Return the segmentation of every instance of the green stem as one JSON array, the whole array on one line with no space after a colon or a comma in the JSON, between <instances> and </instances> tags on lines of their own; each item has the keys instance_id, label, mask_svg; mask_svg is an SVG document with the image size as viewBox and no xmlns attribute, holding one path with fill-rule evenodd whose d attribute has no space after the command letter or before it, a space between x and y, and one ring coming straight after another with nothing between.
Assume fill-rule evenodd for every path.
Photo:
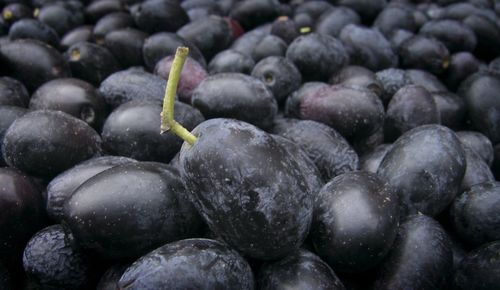
<instances>
[{"instance_id":1,"label":"green stem","mask_svg":"<svg viewBox=\"0 0 500 290\"><path fill-rule=\"evenodd\" d=\"M172 64L167 83L163 104L163 109L161 113L161 134L170 131L178 136L191 145L192 145L196 142L197 138L180 124L174 120L174 108L176 92L182 69L189 52L188 47L178 47Z\"/></svg>"}]
</instances>

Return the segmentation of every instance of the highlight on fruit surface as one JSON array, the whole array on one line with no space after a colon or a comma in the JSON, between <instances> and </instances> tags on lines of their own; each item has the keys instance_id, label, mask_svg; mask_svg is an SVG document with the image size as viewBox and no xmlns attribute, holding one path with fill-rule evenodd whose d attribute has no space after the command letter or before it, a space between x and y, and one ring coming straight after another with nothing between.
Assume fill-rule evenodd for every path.
<instances>
[{"instance_id":1,"label":"highlight on fruit surface","mask_svg":"<svg viewBox=\"0 0 500 290\"><path fill-rule=\"evenodd\" d=\"M169 131L175 134L187 142L192 145L197 141L197 137L191 133L185 128L174 120L174 108L175 96L182 69L189 52L189 47L178 47L172 65L167 83L163 104L163 109L161 113L161 133L169 132Z\"/></svg>"}]
</instances>

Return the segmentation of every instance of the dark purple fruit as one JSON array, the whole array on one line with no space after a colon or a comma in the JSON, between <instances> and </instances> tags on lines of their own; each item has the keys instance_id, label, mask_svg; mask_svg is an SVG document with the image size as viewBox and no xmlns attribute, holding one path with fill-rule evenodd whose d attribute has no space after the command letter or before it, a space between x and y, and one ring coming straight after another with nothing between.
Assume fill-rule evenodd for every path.
<instances>
[{"instance_id":1,"label":"dark purple fruit","mask_svg":"<svg viewBox=\"0 0 500 290\"><path fill-rule=\"evenodd\" d=\"M321 174L323 181L327 182L336 176L348 172L353 171L358 169L358 157L356 153L345 139L334 129L324 124L313 121L305 120L291 123L274 132L289 139L301 147L318 168Z\"/></svg>"},{"instance_id":2,"label":"dark purple fruit","mask_svg":"<svg viewBox=\"0 0 500 290\"><path fill-rule=\"evenodd\" d=\"M175 55L177 47L181 46L185 46L189 48L189 56L193 58L199 62L202 66L206 67L206 62L203 56L198 48L192 43L184 39L178 35L174 33L166 32L160 32L150 36L144 41L143 48L143 52L144 62L149 70L152 72L158 62L165 57L171 55Z\"/></svg>"},{"instance_id":3,"label":"dark purple fruit","mask_svg":"<svg viewBox=\"0 0 500 290\"><path fill-rule=\"evenodd\" d=\"M492 72L484 72L479 72L466 79L460 86L458 93L465 100L467 107L469 117L475 127L489 138L493 144L500 143L500 102L498 102L498 92L500 89L500 76Z\"/></svg>"},{"instance_id":4,"label":"dark purple fruit","mask_svg":"<svg viewBox=\"0 0 500 290\"><path fill-rule=\"evenodd\" d=\"M477 38L477 45L474 54L479 57L485 59L492 59L498 56L498 49L500 46L500 28L497 23L487 17L478 14L474 14L466 17L463 21L463 23L471 28L474 32Z\"/></svg>"},{"instance_id":5,"label":"dark purple fruit","mask_svg":"<svg viewBox=\"0 0 500 290\"><path fill-rule=\"evenodd\" d=\"M256 28L245 33L241 36L235 40L231 46L231 49L238 51L246 55L251 56L253 51L259 42L266 36L270 33L271 26L267 24L266 25L262 25Z\"/></svg>"},{"instance_id":6,"label":"dark purple fruit","mask_svg":"<svg viewBox=\"0 0 500 290\"><path fill-rule=\"evenodd\" d=\"M444 73L449 65L449 52L445 45L437 39L420 35L415 35L402 43L399 50L399 54L402 66L409 68L421 69L429 71L434 74L438 75Z\"/></svg>"},{"instance_id":7,"label":"dark purple fruit","mask_svg":"<svg viewBox=\"0 0 500 290\"><path fill-rule=\"evenodd\" d=\"M97 44L104 44L104 40L107 34L113 31L131 27L135 26L134 25L134 21L130 14L123 12L114 12L107 15L103 17L94 25L93 32L93 38Z\"/></svg>"},{"instance_id":8,"label":"dark purple fruit","mask_svg":"<svg viewBox=\"0 0 500 290\"><path fill-rule=\"evenodd\" d=\"M129 69L117 72L112 74L108 77L100 84L99 91L104 97L107 103L113 108L115 108L124 103L134 100L140 101L144 100L155 101L162 101L165 91L166 82L161 78L139 68L129 68Z\"/></svg>"},{"instance_id":9,"label":"dark purple fruit","mask_svg":"<svg viewBox=\"0 0 500 290\"><path fill-rule=\"evenodd\" d=\"M196 88L208 75L208 74L204 67L198 62L192 58L188 57L185 61L181 74L178 85L177 90L178 99L185 103L191 104L193 92ZM154 70L155 74L161 77L166 80L169 78L170 72L174 58L174 56L167 56L159 61L156 65Z\"/></svg>"},{"instance_id":10,"label":"dark purple fruit","mask_svg":"<svg viewBox=\"0 0 500 290\"><path fill-rule=\"evenodd\" d=\"M21 81L30 91L34 91L37 87L50 80L63 77L69 77L71 73L68 63L58 51L52 47L44 43L35 40L27 39L21 39L5 43L0 46L0 58L4 67L9 73L9 75Z\"/></svg>"},{"instance_id":11,"label":"dark purple fruit","mask_svg":"<svg viewBox=\"0 0 500 290\"><path fill-rule=\"evenodd\" d=\"M89 42L92 40L92 36L93 26L88 25L84 25L75 28L69 31L61 37L61 40L60 45L61 49L65 51L66 50L70 47L80 42Z\"/></svg>"},{"instance_id":12,"label":"dark purple fruit","mask_svg":"<svg viewBox=\"0 0 500 290\"><path fill-rule=\"evenodd\" d=\"M484 135L476 131L457 131L457 136L460 140L464 146L468 147L481 157L490 167L492 163L494 158L494 149L492 144L490 140Z\"/></svg>"},{"instance_id":13,"label":"dark purple fruit","mask_svg":"<svg viewBox=\"0 0 500 290\"><path fill-rule=\"evenodd\" d=\"M407 74L405 70L393 68L389 68L378 72L375 75L376 79L377 79L381 86L382 90L380 97L384 104L387 105L390 101L395 93L404 86L409 85L413 83L409 76Z\"/></svg>"},{"instance_id":14,"label":"dark purple fruit","mask_svg":"<svg viewBox=\"0 0 500 290\"><path fill-rule=\"evenodd\" d=\"M413 85L409 85L403 87L396 92L389 103L387 109L384 126L384 132L386 140L393 141L406 132L421 125L430 124L440 124L440 115L433 97L426 89L420 86Z\"/></svg>"},{"instance_id":15,"label":"dark purple fruit","mask_svg":"<svg viewBox=\"0 0 500 290\"><path fill-rule=\"evenodd\" d=\"M40 8L37 17L40 21L48 25L54 29L60 36L84 23L84 16L82 11L75 9L68 3L60 1L60 2L49 3Z\"/></svg>"},{"instance_id":16,"label":"dark purple fruit","mask_svg":"<svg viewBox=\"0 0 500 290\"><path fill-rule=\"evenodd\" d=\"M469 245L476 247L489 242L500 240L500 235L498 228L500 225L500 183L493 181L486 182L474 185L472 187L456 198L451 208L451 218L453 227L462 241L464 241Z\"/></svg>"},{"instance_id":17,"label":"dark purple fruit","mask_svg":"<svg viewBox=\"0 0 500 290\"><path fill-rule=\"evenodd\" d=\"M435 38L441 41L448 49L450 53L466 51L474 51L477 43L477 39L473 30L459 21L446 19L440 20L430 21L420 28L419 34Z\"/></svg>"},{"instance_id":18,"label":"dark purple fruit","mask_svg":"<svg viewBox=\"0 0 500 290\"><path fill-rule=\"evenodd\" d=\"M359 165L360 169L361 170L373 173L377 173L379 167L383 159L387 153L392 148L392 144L381 144L371 151L360 156L360 162L359 160L360 166Z\"/></svg>"},{"instance_id":19,"label":"dark purple fruit","mask_svg":"<svg viewBox=\"0 0 500 290\"><path fill-rule=\"evenodd\" d=\"M369 90L376 94L377 96L381 96L382 90L380 82L376 79L376 75L370 70L362 66L357 66L353 65L351 66L346 66L340 70L330 78L329 83L335 85L339 84L349 86L359 86Z\"/></svg>"},{"instance_id":20,"label":"dark purple fruit","mask_svg":"<svg viewBox=\"0 0 500 290\"><path fill-rule=\"evenodd\" d=\"M283 103L288 95L299 88L301 83L301 74L294 64L289 60L283 57L273 56L265 58L258 62L253 69L251 75L261 80L270 90L279 103Z\"/></svg>"},{"instance_id":21,"label":"dark purple fruit","mask_svg":"<svg viewBox=\"0 0 500 290\"><path fill-rule=\"evenodd\" d=\"M469 189L471 186L491 181L495 181L494 175L488 165L473 149L463 146L465 153L467 166L466 171L463 178L460 191L462 192Z\"/></svg>"},{"instance_id":22,"label":"dark purple fruit","mask_svg":"<svg viewBox=\"0 0 500 290\"><path fill-rule=\"evenodd\" d=\"M95 129L99 131L108 114L108 106L105 101L103 96L90 84L79 79L71 78L62 78L53 80L45 83L36 90L30 100L29 108L33 110L41 110L45 109L58 110L62 111L82 120Z\"/></svg>"},{"instance_id":23,"label":"dark purple fruit","mask_svg":"<svg viewBox=\"0 0 500 290\"><path fill-rule=\"evenodd\" d=\"M390 42L386 39L382 33L375 29L353 24L349 24L343 28L339 36L340 39L345 46L349 54L350 64L363 66L371 70L376 71L397 66L398 62L398 56L393 50Z\"/></svg>"},{"instance_id":24,"label":"dark purple fruit","mask_svg":"<svg viewBox=\"0 0 500 290\"><path fill-rule=\"evenodd\" d=\"M386 290L413 289L417 290L447 289L450 284L453 266L453 262L450 239L440 224L431 218L424 215L411 215L400 225L397 237L392 248L387 257L382 264L373 289L378 290Z\"/></svg>"},{"instance_id":25,"label":"dark purple fruit","mask_svg":"<svg viewBox=\"0 0 500 290\"><path fill-rule=\"evenodd\" d=\"M340 33L345 26L349 24L360 24L361 22L359 15L353 10L347 7L340 6L325 10L317 20L315 24L314 31L320 34L326 34L335 37L339 37Z\"/></svg>"},{"instance_id":26,"label":"dark purple fruit","mask_svg":"<svg viewBox=\"0 0 500 290\"><path fill-rule=\"evenodd\" d=\"M161 31L167 31L172 32L177 30L184 25L189 22L188 16L184 10L180 5L178 1L172 0L147 0L131 7L131 13L137 26L142 30L149 33L153 33Z\"/></svg>"},{"instance_id":27,"label":"dark purple fruit","mask_svg":"<svg viewBox=\"0 0 500 290\"><path fill-rule=\"evenodd\" d=\"M492 290L497 289L500 285L500 242L496 241L482 246L474 250L466 255L455 272L454 277L454 290L466 290L470 289L481 290Z\"/></svg>"},{"instance_id":28,"label":"dark purple fruit","mask_svg":"<svg viewBox=\"0 0 500 290\"><path fill-rule=\"evenodd\" d=\"M60 42L58 34L49 26L43 23L38 20L32 19L21 19L12 25L9 30L9 40L24 39L34 39L48 44L55 48L59 48L59 42Z\"/></svg>"},{"instance_id":29,"label":"dark purple fruit","mask_svg":"<svg viewBox=\"0 0 500 290\"><path fill-rule=\"evenodd\" d=\"M280 38L276 36L272 35L268 35L261 39L261 40L255 47L252 53L252 58L257 62L265 58L272 56L284 57L286 53L288 45Z\"/></svg>"},{"instance_id":30,"label":"dark purple fruit","mask_svg":"<svg viewBox=\"0 0 500 290\"><path fill-rule=\"evenodd\" d=\"M342 42L332 36L313 33L309 34L300 36L295 39L289 46L286 53L286 57L294 63L302 74L303 79L308 80L326 80L333 74L349 63L349 56L347 51Z\"/></svg>"},{"instance_id":31,"label":"dark purple fruit","mask_svg":"<svg viewBox=\"0 0 500 290\"><path fill-rule=\"evenodd\" d=\"M285 41L285 43L290 44L295 38L299 36L299 31L298 27L294 21L294 20L286 16L279 16L272 24L272 25L270 33L273 35L280 37L281 39Z\"/></svg>"},{"instance_id":32,"label":"dark purple fruit","mask_svg":"<svg viewBox=\"0 0 500 290\"><path fill-rule=\"evenodd\" d=\"M374 22L373 26L381 31L386 37L390 37L396 30L401 29L411 32L415 32L418 28L412 13L412 9L411 9L406 6L392 5L386 7L377 17Z\"/></svg>"},{"instance_id":33,"label":"dark purple fruit","mask_svg":"<svg viewBox=\"0 0 500 290\"><path fill-rule=\"evenodd\" d=\"M90 178L105 170L115 166L135 162L136 160L124 157L112 156L103 156L90 159L80 163L58 175L47 185L46 192L46 210L49 216L54 220L61 223L63 216L63 207L66 201L80 185Z\"/></svg>"},{"instance_id":34,"label":"dark purple fruit","mask_svg":"<svg viewBox=\"0 0 500 290\"><path fill-rule=\"evenodd\" d=\"M144 63L142 52L143 45L148 35L142 31L132 28L126 28L124 29L119 29L108 33L105 37L104 44L115 57L117 61L125 67L140 66Z\"/></svg>"},{"instance_id":35,"label":"dark purple fruit","mask_svg":"<svg viewBox=\"0 0 500 290\"><path fill-rule=\"evenodd\" d=\"M208 65L208 70L210 74L213 74L227 72L233 72L237 73L250 74L255 65L255 62L252 57L241 52L232 49L228 49L221 52L214 56Z\"/></svg>"},{"instance_id":36,"label":"dark purple fruit","mask_svg":"<svg viewBox=\"0 0 500 290\"><path fill-rule=\"evenodd\" d=\"M439 112L440 120L440 124L448 127L453 129L460 128L463 124L466 114L466 108L465 101L459 96L453 93L445 91L437 92L431 93L437 108Z\"/></svg>"},{"instance_id":37,"label":"dark purple fruit","mask_svg":"<svg viewBox=\"0 0 500 290\"><path fill-rule=\"evenodd\" d=\"M93 1L86 6L84 11L86 17L90 22L95 23L104 16L111 13L116 12L123 11L125 7L120 0L101 0L99 1Z\"/></svg>"},{"instance_id":38,"label":"dark purple fruit","mask_svg":"<svg viewBox=\"0 0 500 290\"><path fill-rule=\"evenodd\" d=\"M206 239L188 239L167 244L153 251L142 257L130 266L123 274L118 284L120 289L138 290L169 289L173 290L194 289L204 290L219 289L223 290L230 289L253 290L255 282L250 266L238 253L219 241Z\"/></svg>"},{"instance_id":39,"label":"dark purple fruit","mask_svg":"<svg viewBox=\"0 0 500 290\"><path fill-rule=\"evenodd\" d=\"M32 235L43 226L44 221L43 204L42 194L32 179L21 172L12 168L0 168L0 200L0 209L2 213L0 217L0 245L1 243L0 252L3 262L9 267L14 267L21 263L22 251L25 245Z\"/></svg>"},{"instance_id":40,"label":"dark purple fruit","mask_svg":"<svg viewBox=\"0 0 500 290\"><path fill-rule=\"evenodd\" d=\"M231 11L230 16L239 22L245 30L249 30L259 25L269 22L273 20L280 15L280 5L279 1L275 0L246 0L242 1L236 2Z\"/></svg>"},{"instance_id":41,"label":"dark purple fruit","mask_svg":"<svg viewBox=\"0 0 500 290\"><path fill-rule=\"evenodd\" d=\"M394 31L389 39L390 42L394 51L399 51L400 48L403 43L407 40L415 35L415 34L406 30L400 29L398 29Z\"/></svg>"},{"instance_id":42,"label":"dark purple fruit","mask_svg":"<svg viewBox=\"0 0 500 290\"><path fill-rule=\"evenodd\" d=\"M100 280L96 287L96 290L114 290L119 289L118 283L125 270L131 265L127 263L127 264L120 263L112 266L102 275Z\"/></svg>"},{"instance_id":43,"label":"dark purple fruit","mask_svg":"<svg viewBox=\"0 0 500 290\"><path fill-rule=\"evenodd\" d=\"M52 177L84 160L88 159L101 153L101 137L86 123L70 115L59 111L43 110L38 110L26 114L15 121L6 132L4 138L2 146L3 156L8 165L19 169L27 173L42 177Z\"/></svg>"},{"instance_id":44,"label":"dark purple fruit","mask_svg":"<svg viewBox=\"0 0 500 290\"><path fill-rule=\"evenodd\" d=\"M459 192L461 182L466 170L465 154L461 144L455 133L446 127L438 125L424 125L408 131L395 142L393 147L387 154L380 165L377 174L396 190L400 198L401 204L404 212L413 213L420 212L427 215L434 216L438 214L448 206Z\"/></svg>"},{"instance_id":45,"label":"dark purple fruit","mask_svg":"<svg viewBox=\"0 0 500 290\"><path fill-rule=\"evenodd\" d=\"M102 46L87 42L80 42L70 47L64 55L65 59L69 63L73 76L89 82L97 86L111 74L119 70L119 65L112 53L106 48Z\"/></svg>"},{"instance_id":46,"label":"dark purple fruit","mask_svg":"<svg viewBox=\"0 0 500 290\"><path fill-rule=\"evenodd\" d=\"M201 225L201 221L195 209L185 198L186 190L175 169L165 164L150 162L139 162L116 166L102 172L89 179L80 186L67 201L63 209L64 221L70 229L79 245L103 257L110 258L137 258L163 244L184 238L196 236Z\"/></svg>"},{"instance_id":47,"label":"dark purple fruit","mask_svg":"<svg viewBox=\"0 0 500 290\"><path fill-rule=\"evenodd\" d=\"M299 89L294 92L287 98L285 106L285 116L295 118L300 118L300 109L301 103L306 96L310 95L314 95L318 93L321 89L325 89L329 87L329 85L325 83L321 82L304 82Z\"/></svg>"},{"instance_id":48,"label":"dark purple fruit","mask_svg":"<svg viewBox=\"0 0 500 290\"><path fill-rule=\"evenodd\" d=\"M206 60L210 60L214 55L228 47L232 41L232 31L227 21L221 17L213 15L209 17L196 20L185 25L178 30L177 34L186 40L194 44L202 53Z\"/></svg>"},{"instance_id":49,"label":"dark purple fruit","mask_svg":"<svg viewBox=\"0 0 500 290\"><path fill-rule=\"evenodd\" d=\"M357 12L361 17L363 21L367 23L371 23L376 16L383 10L387 3L387 0L336 0L335 3L340 6L345 6L350 8Z\"/></svg>"},{"instance_id":50,"label":"dark purple fruit","mask_svg":"<svg viewBox=\"0 0 500 290\"><path fill-rule=\"evenodd\" d=\"M239 73L222 73L210 76L204 79L193 92L192 99L192 103L194 107L201 111L205 118L209 119L218 117L239 119L265 129L270 128L277 111L277 102L273 95L261 80L253 77Z\"/></svg>"},{"instance_id":51,"label":"dark purple fruit","mask_svg":"<svg viewBox=\"0 0 500 290\"><path fill-rule=\"evenodd\" d=\"M33 13L32 9L28 6L23 4L24 3L13 3L6 5L2 10L2 17L4 21L8 24L12 24L24 18L33 18Z\"/></svg>"},{"instance_id":52,"label":"dark purple fruit","mask_svg":"<svg viewBox=\"0 0 500 290\"><path fill-rule=\"evenodd\" d=\"M397 233L399 218L399 204L397 195L390 186L385 185L383 181L373 173L359 172L344 173L334 178L323 187L316 198L313 221L311 228L311 237L316 253L326 261L335 271L348 272L361 272L372 268L382 261L391 248Z\"/></svg>"},{"instance_id":53,"label":"dark purple fruit","mask_svg":"<svg viewBox=\"0 0 500 290\"><path fill-rule=\"evenodd\" d=\"M451 55L450 64L448 70L443 77L446 84L450 90L454 91L458 88L459 84L469 76L478 71L480 67L481 63L472 53L468 52L459 52Z\"/></svg>"},{"instance_id":54,"label":"dark purple fruit","mask_svg":"<svg viewBox=\"0 0 500 290\"><path fill-rule=\"evenodd\" d=\"M71 236L65 231L61 225L52 225L36 233L27 244L23 256L23 266L29 279L42 289L88 289L91 279L92 271L93 267L90 263L89 258L78 249L74 247Z\"/></svg>"},{"instance_id":55,"label":"dark purple fruit","mask_svg":"<svg viewBox=\"0 0 500 290\"><path fill-rule=\"evenodd\" d=\"M7 130L14 121L28 112L29 111L25 108L14 106L0 105L0 145L3 141L4 135ZM6 164L3 155L0 158L0 166L5 166ZM0 155L2 152L1 145L0 146Z\"/></svg>"},{"instance_id":56,"label":"dark purple fruit","mask_svg":"<svg viewBox=\"0 0 500 290\"><path fill-rule=\"evenodd\" d=\"M344 290L345 288L342 283L332 269L323 261L313 253L303 249L299 249L298 251L278 261L266 264L260 268L258 278L259 289L265 290L284 289L306 289L329 290Z\"/></svg>"},{"instance_id":57,"label":"dark purple fruit","mask_svg":"<svg viewBox=\"0 0 500 290\"><path fill-rule=\"evenodd\" d=\"M143 102L133 101L121 105L114 110L106 120L103 127L102 132L103 145L104 149L112 154L129 157L142 161L154 161L168 163L180 149L182 144L182 139L173 134L168 132L161 134L159 128L161 121L160 114L162 110L162 104L159 102ZM191 130L204 120L202 114L196 109L186 104L177 101L175 105L174 116L175 120L181 124L189 130Z\"/></svg>"},{"instance_id":58,"label":"dark purple fruit","mask_svg":"<svg viewBox=\"0 0 500 290\"><path fill-rule=\"evenodd\" d=\"M250 257L267 260L281 258L298 249L306 237L312 216L313 194L297 161L286 148L281 145L270 135L254 126L244 122L230 119L212 119L202 123L191 132L199 138L193 145L184 144L181 150L179 160L181 175L189 190L190 198L212 231L237 250Z\"/></svg>"},{"instance_id":59,"label":"dark purple fruit","mask_svg":"<svg viewBox=\"0 0 500 290\"><path fill-rule=\"evenodd\" d=\"M304 96L299 103L299 118L317 121L333 127L347 139L350 140L366 138L378 130L383 125L384 113L383 105L379 98L372 92L361 87L337 85L321 88Z\"/></svg>"},{"instance_id":60,"label":"dark purple fruit","mask_svg":"<svg viewBox=\"0 0 500 290\"><path fill-rule=\"evenodd\" d=\"M0 106L6 105L10 106L27 107L29 103L30 97L25 87L22 83L15 79L8 77L0 77Z\"/></svg>"},{"instance_id":61,"label":"dark purple fruit","mask_svg":"<svg viewBox=\"0 0 500 290\"><path fill-rule=\"evenodd\" d=\"M428 71L424 70L414 69L407 69L406 73L412 84L421 86L431 93L440 92L444 92L448 91L445 85L433 74Z\"/></svg>"}]
</instances>

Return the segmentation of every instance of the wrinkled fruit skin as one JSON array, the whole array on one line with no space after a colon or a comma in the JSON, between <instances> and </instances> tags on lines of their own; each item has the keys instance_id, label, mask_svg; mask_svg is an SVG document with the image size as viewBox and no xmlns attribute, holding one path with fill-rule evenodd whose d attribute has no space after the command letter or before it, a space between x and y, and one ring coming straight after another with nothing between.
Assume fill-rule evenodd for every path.
<instances>
[{"instance_id":1,"label":"wrinkled fruit skin","mask_svg":"<svg viewBox=\"0 0 500 290\"><path fill-rule=\"evenodd\" d=\"M202 123L192 131L198 138L197 142L192 146L184 142L179 158L181 175L189 190L190 198L212 231L233 247L248 256L266 260L280 258L297 249L302 243L308 231L312 215L312 193L297 162L284 147L277 143L270 135L247 123L228 119L212 119Z\"/></svg>"}]
</instances>

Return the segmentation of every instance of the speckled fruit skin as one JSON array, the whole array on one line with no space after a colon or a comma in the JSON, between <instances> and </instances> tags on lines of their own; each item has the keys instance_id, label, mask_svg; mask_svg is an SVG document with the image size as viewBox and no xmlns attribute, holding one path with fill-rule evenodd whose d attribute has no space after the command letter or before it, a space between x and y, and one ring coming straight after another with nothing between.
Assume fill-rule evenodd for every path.
<instances>
[{"instance_id":1,"label":"speckled fruit skin","mask_svg":"<svg viewBox=\"0 0 500 290\"><path fill-rule=\"evenodd\" d=\"M150 290L163 289L178 290L193 289L204 290L219 289L223 290L228 289L254 290L254 278L250 267L246 261L235 251L218 241L206 239L186 239L165 245L144 256L131 265L123 274L118 284L120 289L135 290Z\"/></svg>"},{"instance_id":2,"label":"speckled fruit skin","mask_svg":"<svg viewBox=\"0 0 500 290\"><path fill-rule=\"evenodd\" d=\"M312 215L312 194L302 170L294 157L268 134L247 123L229 119L212 119L202 123L192 131L199 138L193 146L184 143L180 153L181 174L187 185L191 199L212 231L237 250L248 256L266 260L280 258L297 249L303 242L308 232Z\"/></svg>"},{"instance_id":3,"label":"speckled fruit skin","mask_svg":"<svg viewBox=\"0 0 500 290\"><path fill-rule=\"evenodd\" d=\"M447 207L453 200L458 193L466 168L465 153L457 136L452 130L440 125L424 125L408 131L395 142L393 148L387 153L379 167L377 174L396 190L400 198L402 207L403 213L415 213L420 212L431 216L435 216Z\"/></svg>"}]
</instances>

